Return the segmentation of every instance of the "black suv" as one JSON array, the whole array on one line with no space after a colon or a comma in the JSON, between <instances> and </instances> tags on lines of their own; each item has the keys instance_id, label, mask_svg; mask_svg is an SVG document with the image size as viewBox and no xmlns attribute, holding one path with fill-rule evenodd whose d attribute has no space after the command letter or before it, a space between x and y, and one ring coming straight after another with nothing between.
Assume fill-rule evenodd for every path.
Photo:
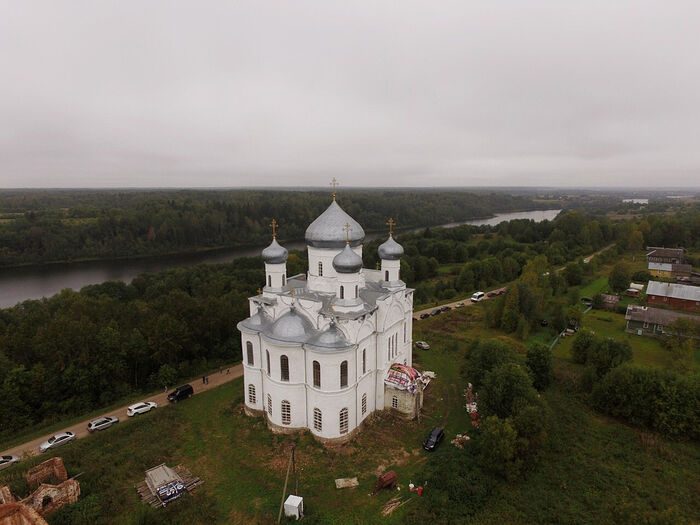
<instances>
[{"instance_id":1,"label":"black suv","mask_svg":"<svg viewBox=\"0 0 700 525\"><path fill-rule=\"evenodd\" d=\"M191 397L194 393L193 387L189 384L177 387L177 388L169 394L167 398L169 402L174 403Z\"/></svg>"},{"instance_id":2,"label":"black suv","mask_svg":"<svg viewBox=\"0 0 700 525\"><path fill-rule=\"evenodd\" d=\"M437 447L444 437L444 429L439 427L435 427L430 433L426 439L423 444L423 448L427 451L434 451Z\"/></svg>"}]
</instances>

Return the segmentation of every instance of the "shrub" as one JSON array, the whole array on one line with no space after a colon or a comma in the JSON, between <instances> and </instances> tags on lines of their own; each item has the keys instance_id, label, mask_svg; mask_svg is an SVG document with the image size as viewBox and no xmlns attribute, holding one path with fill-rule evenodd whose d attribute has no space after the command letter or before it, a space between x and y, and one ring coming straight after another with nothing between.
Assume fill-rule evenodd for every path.
<instances>
[{"instance_id":1,"label":"shrub","mask_svg":"<svg viewBox=\"0 0 700 525\"><path fill-rule=\"evenodd\" d=\"M595 343L595 337L593 333L587 330L581 330L575 338L572 347L572 358L574 362L581 364L585 364L587 360L588 349Z\"/></svg>"},{"instance_id":2,"label":"shrub","mask_svg":"<svg viewBox=\"0 0 700 525\"><path fill-rule=\"evenodd\" d=\"M532 380L526 371L519 365L515 363L506 363L488 372L484 378L483 385L479 392L479 410L482 415L495 415L502 418L510 417L526 406L536 401L537 394L532 385Z\"/></svg>"}]
</instances>

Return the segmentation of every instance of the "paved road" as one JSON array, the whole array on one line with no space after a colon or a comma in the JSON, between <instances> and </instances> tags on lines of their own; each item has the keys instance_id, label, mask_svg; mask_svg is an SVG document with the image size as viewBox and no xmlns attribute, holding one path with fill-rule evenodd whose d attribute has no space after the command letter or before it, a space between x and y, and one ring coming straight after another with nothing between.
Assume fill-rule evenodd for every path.
<instances>
[{"instance_id":1,"label":"paved road","mask_svg":"<svg viewBox=\"0 0 700 525\"><path fill-rule=\"evenodd\" d=\"M228 368L229 374L226 373L226 367L222 372L217 372L208 376L209 380L208 384L203 384L201 376L193 379L189 382L193 386L195 395L219 386L231 381L243 375L243 370L242 363ZM39 445L58 431L40 438L35 439L14 447L1 453L0 455L15 455L21 457L25 455L35 455L39 453ZM78 438L88 437L87 424L92 420L102 416L96 416L60 430L74 432ZM167 398L169 391L152 395L144 398L143 401L155 401L158 405L157 411L167 407L168 403ZM116 416L120 419L119 425L128 424L133 418L129 418L126 413L128 405L102 414ZM134 417L149 417L147 414ZM107 428L106 432L110 432Z\"/></svg>"}]
</instances>

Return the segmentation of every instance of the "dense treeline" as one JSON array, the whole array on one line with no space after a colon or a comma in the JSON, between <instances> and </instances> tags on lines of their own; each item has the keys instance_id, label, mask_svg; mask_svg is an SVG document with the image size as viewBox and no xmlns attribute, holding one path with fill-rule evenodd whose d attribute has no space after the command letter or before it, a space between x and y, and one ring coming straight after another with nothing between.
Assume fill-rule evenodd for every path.
<instances>
[{"instance_id":1,"label":"dense treeline","mask_svg":"<svg viewBox=\"0 0 700 525\"><path fill-rule=\"evenodd\" d=\"M330 199L328 192L230 190L130 191L42 191L0 191L0 266L89 258L118 258L192 251L201 249L262 244L269 239L269 224L273 216L281 224L281 239L301 239L308 225L328 206ZM358 219L366 230L383 230L388 216L393 216L402 228L418 227L491 216L496 212L537 209L544 207L528 198L499 193L448 192L427 190L397 191L343 191L338 200L347 212Z\"/></svg>"},{"instance_id":2,"label":"dense treeline","mask_svg":"<svg viewBox=\"0 0 700 525\"><path fill-rule=\"evenodd\" d=\"M5 437L24 427L84 413L109 404L140 390L173 385L178 378L188 377L219 363L240 359L240 342L235 323L247 315L247 298L264 279L260 258L238 260L236 265L207 265L139 276L130 284L112 282L86 287L80 292L66 290L49 299L24 302L13 308L0 310L0 435Z\"/></svg>"}]
</instances>

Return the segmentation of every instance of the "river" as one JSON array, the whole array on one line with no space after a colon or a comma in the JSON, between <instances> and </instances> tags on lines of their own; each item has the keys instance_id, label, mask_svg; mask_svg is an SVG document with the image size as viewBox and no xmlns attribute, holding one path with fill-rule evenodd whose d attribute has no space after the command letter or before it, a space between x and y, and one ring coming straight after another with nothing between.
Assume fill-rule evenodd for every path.
<instances>
[{"instance_id":1,"label":"river","mask_svg":"<svg viewBox=\"0 0 700 525\"><path fill-rule=\"evenodd\" d=\"M0 269L0 308L12 306L24 300L51 296L63 289L68 288L78 290L84 286L114 280L129 282L137 275L147 272L158 272L172 267L196 265L202 263L227 263L238 257L253 256L259 255L261 247L253 248L232 248L195 253L134 259L88 261L84 262L66 263ZM562 210L540 210L536 211L497 214L492 218L445 224L441 226L449 228L465 224L478 225L495 225L501 222L518 219L529 219L539 222L543 220L552 220ZM304 241L284 242L285 247L291 250L305 249ZM385 233L371 233L366 235L365 240L370 241L386 235Z\"/></svg>"}]
</instances>

